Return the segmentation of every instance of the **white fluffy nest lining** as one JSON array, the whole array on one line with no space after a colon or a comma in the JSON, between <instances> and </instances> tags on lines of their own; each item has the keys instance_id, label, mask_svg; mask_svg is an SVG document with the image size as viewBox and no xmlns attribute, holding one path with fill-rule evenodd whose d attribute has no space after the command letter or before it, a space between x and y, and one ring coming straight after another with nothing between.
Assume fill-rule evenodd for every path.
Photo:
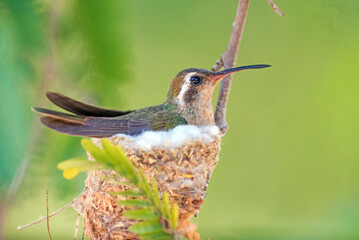
<instances>
[{"instance_id":1,"label":"white fluffy nest lining","mask_svg":"<svg viewBox=\"0 0 359 240\"><path fill-rule=\"evenodd\" d=\"M208 143L213 141L220 136L220 132L218 126L203 126L199 127L192 125L180 125L168 131L146 131L139 135L135 136L130 136L122 134L117 134L112 137L123 138L127 142L127 146L134 149L150 150L154 147L168 148L168 149L181 147L182 146L189 142L196 141L200 141L204 143Z\"/></svg>"}]
</instances>

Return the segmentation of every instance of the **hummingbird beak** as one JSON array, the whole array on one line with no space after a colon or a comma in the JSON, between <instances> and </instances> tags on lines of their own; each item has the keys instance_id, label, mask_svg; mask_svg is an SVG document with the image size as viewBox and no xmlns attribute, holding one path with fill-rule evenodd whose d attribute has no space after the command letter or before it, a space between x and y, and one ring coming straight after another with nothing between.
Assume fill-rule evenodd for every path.
<instances>
[{"instance_id":1,"label":"hummingbird beak","mask_svg":"<svg viewBox=\"0 0 359 240\"><path fill-rule=\"evenodd\" d=\"M223 70L219 72L214 73L211 77L210 80L216 82L222 79L226 76L231 74L237 72L244 70L251 69L257 69L270 67L272 65L261 64L257 64L259 65L252 65L244 66L228 69Z\"/></svg>"}]
</instances>

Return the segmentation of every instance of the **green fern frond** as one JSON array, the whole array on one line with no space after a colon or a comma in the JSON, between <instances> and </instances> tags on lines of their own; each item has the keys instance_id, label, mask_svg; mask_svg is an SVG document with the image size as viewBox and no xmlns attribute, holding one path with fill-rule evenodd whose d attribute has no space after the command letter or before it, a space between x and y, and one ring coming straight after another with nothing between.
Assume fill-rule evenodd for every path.
<instances>
[{"instance_id":1,"label":"green fern frond","mask_svg":"<svg viewBox=\"0 0 359 240\"><path fill-rule=\"evenodd\" d=\"M126 206L133 206L137 207L142 206L151 206L151 203L149 201L142 199L132 199L128 200L123 200L118 202L118 204Z\"/></svg>"},{"instance_id":2,"label":"green fern frond","mask_svg":"<svg viewBox=\"0 0 359 240\"><path fill-rule=\"evenodd\" d=\"M134 207L134 210L128 210L124 212L124 216L130 219L139 220L140 222L134 224L130 227L130 231L138 235L142 239L147 239L151 240L158 239L179 239L179 235L177 231L178 219L179 210L177 204L173 204L171 209L169 201L169 194L166 192L163 193L163 200L161 201L160 195L156 181L153 177L150 184L147 180L143 169L133 164L120 147L114 145L107 139L102 139L102 149L96 145L89 139L82 139L82 147L91 154L95 161L90 161L83 159L71 159L58 164L58 168L64 171L64 177L68 179L73 178L79 172L84 171L104 169L114 170L121 176L127 179L130 182L125 182L127 186L132 185L131 189L121 192L113 192L112 195L121 195L129 198L125 200L119 201L118 204L128 207ZM122 185L123 182L115 180L115 183Z\"/></svg>"},{"instance_id":3,"label":"green fern frond","mask_svg":"<svg viewBox=\"0 0 359 240\"><path fill-rule=\"evenodd\" d=\"M125 212L124 211L124 216L130 219L144 220L148 220L159 219L160 216L152 206L150 207L133 210L129 210Z\"/></svg>"},{"instance_id":4,"label":"green fern frond","mask_svg":"<svg viewBox=\"0 0 359 240\"><path fill-rule=\"evenodd\" d=\"M115 196L119 196L117 195L131 197L141 196L142 194L141 192L134 190L125 190L127 191L117 192L112 192L111 194Z\"/></svg>"}]
</instances>

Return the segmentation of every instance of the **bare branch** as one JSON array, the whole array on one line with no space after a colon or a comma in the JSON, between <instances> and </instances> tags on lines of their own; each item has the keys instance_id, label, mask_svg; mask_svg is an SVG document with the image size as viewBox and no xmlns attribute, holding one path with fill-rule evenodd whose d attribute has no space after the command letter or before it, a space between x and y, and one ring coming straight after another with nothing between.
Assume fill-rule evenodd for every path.
<instances>
[{"instance_id":1,"label":"bare branch","mask_svg":"<svg viewBox=\"0 0 359 240\"><path fill-rule=\"evenodd\" d=\"M53 216L54 216L62 211L67 208L73 205L81 196L78 197L74 199L74 200L63 207L62 208L47 216L39 219L35 221L28 224L22 226L18 226L17 229L18 230L22 230L29 227L37 224L52 217Z\"/></svg>"},{"instance_id":2,"label":"bare branch","mask_svg":"<svg viewBox=\"0 0 359 240\"><path fill-rule=\"evenodd\" d=\"M214 72L218 72L223 66L223 60L222 55L219 60L217 60L215 65L212 67L212 71Z\"/></svg>"},{"instance_id":3,"label":"bare branch","mask_svg":"<svg viewBox=\"0 0 359 240\"><path fill-rule=\"evenodd\" d=\"M75 231L74 236L74 240L77 240L78 231L79 227L80 217L81 216L80 213L78 213L76 221Z\"/></svg>"},{"instance_id":4,"label":"bare branch","mask_svg":"<svg viewBox=\"0 0 359 240\"><path fill-rule=\"evenodd\" d=\"M221 57L221 58L218 62L213 68L214 72L216 70L218 71L222 66L226 69L234 67L236 63L241 40L246 20L247 12L248 12L249 0L240 0L238 6L231 37L229 43L225 52ZM223 135L225 134L228 129L228 126L225 119L228 100L232 77L231 75L226 77L222 80L218 99L215 114L215 123L220 129Z\"/></svg>"},{"instance_id":5,"label":"bare branch","mask_svg":"<svg viewBox=\"0 0 359 240\"><path fill-rule=\"evenodd\" d=\"M271 6L276 13L282 17L284 16L284 14L273 1L274 0L268 0L269 5Z\"/></svg>"},{"instance_id":6,"label":"bare branch","mask_svg":"<svg viewBox=\"0 0 359 240\"><path fill-rule=\"evenodd\" d=\"M82 238L81 240L84 240L84 235L85 229L85 225L83 225Z\"/></svg>"},{"instance_id":7,"label":"bare branch","mask_svg":"<svg viewBox=\"0 0 359 240\"><path fill-rule=\"evenodd\" d=\"M49 226L49 211L48 196L48 191L47 189L46 195L46 199L47 213L46 220L47 218L47 228L50 240L52 240L52 239Z\"/></svg>"},{"instance_id":8,"label":"bare branch","mask_svg":"<svg viewBox=\"0 0 359 240\"><path fill-rule=\"evenodd\" d=\"M249 0L239 0L238 6L232 32L229 43L226 50L221 57L212 68L212 71L217 72L223 67L224 69L233 68L236 64L238 56L238 53L243 33L247 15L249 4ZM226 122L226 112L228 101L232 78L232 75L229 75L222 80L215 113L215 124L219 127L222 134L224 135L229 128ZM268 2L275 12L281 16L284 15L273 1L274 0L268 0Z\"/></svg>"}]
</instances>

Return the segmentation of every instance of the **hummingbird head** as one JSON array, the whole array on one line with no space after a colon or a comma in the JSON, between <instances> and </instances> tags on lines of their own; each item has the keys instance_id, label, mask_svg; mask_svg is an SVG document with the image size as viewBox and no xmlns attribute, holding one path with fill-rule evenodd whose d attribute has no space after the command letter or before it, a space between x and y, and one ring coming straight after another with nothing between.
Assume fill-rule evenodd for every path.
<instances>
[{"instance_id":1,"label":"hummingbird head","mask_svg":"<svg viewBox=\"0 0 359 240\"><path fill-rule=\"evenodd\" d=\"M178 105L183 110L194 119L191 124L202 125L209 125L213 124L213 117L212 98L214 90L217 84L226 76L239 71L249 69L256 69L269 67L271 65L252 65L248 66L245 66L228 69L215 73L204 69L192 68L183 70L176 75L169 88L167 98L167 102ZM204 122L200 122L200 119L208 119Z\"/></svg>"},{"instance_id":2,"label":"hummingbird head","mask_svg":"<svg viewBox=\"0 0 359 240\"><path fill-rule=\"evenodd\" d=\"M207 102L211 103L214 90L217 84L226 76L239 71L248 69L252 69L265 68L271 65L248 65L250 66L245 66L228 69L215 73L204 69L192 68L187 69L183 70L177 74L171 83L170 87L168 91L167 100L169 102L175 103L182 107L195 107L204 103Z\"/></svg>"}]
</instances>

